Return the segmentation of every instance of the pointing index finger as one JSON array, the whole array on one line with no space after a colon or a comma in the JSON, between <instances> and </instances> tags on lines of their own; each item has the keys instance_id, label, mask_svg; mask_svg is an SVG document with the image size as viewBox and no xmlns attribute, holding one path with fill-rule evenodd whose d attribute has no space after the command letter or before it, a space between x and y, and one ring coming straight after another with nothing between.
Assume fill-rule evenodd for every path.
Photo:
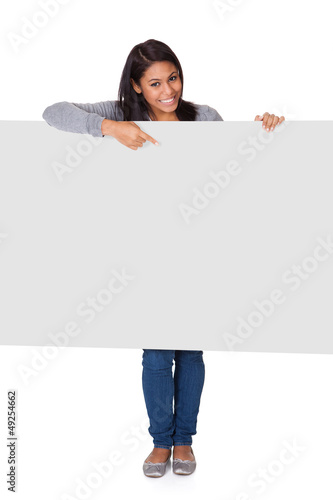
<instances>
[{"instance_id":1,"label":"pointing index finger","mask_svg":"<svg viewBox=\"0 0 333 500\"><path fill-rule=\"evenodd\" d=\"M140 135L145 139L151 142L156 145L159 145L159 143L153 138L149 135L142 131Z\"/></svg>"}]
</instances>

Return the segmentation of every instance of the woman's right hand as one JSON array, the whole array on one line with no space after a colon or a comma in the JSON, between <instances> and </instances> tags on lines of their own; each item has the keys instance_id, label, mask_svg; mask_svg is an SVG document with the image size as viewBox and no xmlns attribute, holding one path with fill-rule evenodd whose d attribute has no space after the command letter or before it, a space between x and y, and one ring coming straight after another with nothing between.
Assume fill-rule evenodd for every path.
<instances>
[{"instance_id":1,"label":"woman's right hand","mask_svg":"<svg viewBox=\"0 0 333 500\"><path fill-rule=\"evenodd\" d=\"M113 137L121 143L131 149L136 150L144 144L147 140L151 142L156 145L159 143L153 138L141 130L139 126L132 121L116 121L112 120L104 119L101 126L101 130L103 135L109 135Z\"/></svg>"}]
</instances>

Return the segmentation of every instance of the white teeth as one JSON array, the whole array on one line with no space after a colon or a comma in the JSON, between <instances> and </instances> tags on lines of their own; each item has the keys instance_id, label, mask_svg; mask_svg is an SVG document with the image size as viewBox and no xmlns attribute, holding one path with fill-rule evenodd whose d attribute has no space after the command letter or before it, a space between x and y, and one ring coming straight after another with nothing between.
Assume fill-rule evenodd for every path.
<instances>
[{"instance_id":1,"label":"white teeth","mask_svg":"<svg viewBox=\"0 0 333 500\"><path fill-rule=\"evenodd\" d=\"M174 97L168 100L162 100L159 102L163 102L168 103L173 101L174 99Z\"/></svg>"}]
</instances>

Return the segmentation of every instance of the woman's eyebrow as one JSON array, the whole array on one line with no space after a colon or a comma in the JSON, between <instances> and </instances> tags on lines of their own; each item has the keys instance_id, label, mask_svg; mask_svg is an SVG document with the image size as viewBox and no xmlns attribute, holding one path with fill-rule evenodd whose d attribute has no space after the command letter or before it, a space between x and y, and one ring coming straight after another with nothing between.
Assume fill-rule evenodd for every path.
<instances>
[{"instance_id":1,"label":"woman's eyebrow","mask_svg":"<svg viewBox=\"0 0 333 500\"><path fill-rule=\"evenodd\" d=\"M154 80L161 80L159 79L155 79L157 78L153 79L152 79L148 81L148 83ZM174 72L175 73L177 72L175 71L171 73L168 78L170 78Z\"/></svg>"}]
</instances>

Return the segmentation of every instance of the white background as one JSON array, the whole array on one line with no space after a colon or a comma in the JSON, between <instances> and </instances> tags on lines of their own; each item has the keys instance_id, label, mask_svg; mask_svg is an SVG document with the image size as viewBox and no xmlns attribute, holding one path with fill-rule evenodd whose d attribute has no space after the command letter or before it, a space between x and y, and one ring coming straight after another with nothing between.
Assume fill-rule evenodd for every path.
<instances>
[{"instance_id":1,"label":"white background","mask_svg":"<svg viewBox=\"0 0 333 500\"><path fill-rule=\"evenodd\" d=\"M31 347L0 347L1 385L0 412L0 493L11 499L6 492L7 455L6 442L6 392L12 388L18 391L18 498L53 499L75 498L77 479L84 481L95 470L92 463L105 461L113 451L119 450L125 460L85 498L125 498L136 495L142 498L170 498L171 493L198 500L208 493L211 499L240 500L262 498L291 500L297 496L304 499L332 495L332 427L331 384L333 373L332 356L324 355L205 352L206 377L193 447L199 465L191 477L178 477L170 472L157 482L142 474L142 463L152 449L141 384L141 350L71 348L60 352L25 384L18 370L19 365L30 366L35 353ZM253 120L255 115L268 111L293 120L331 120L333 113L331 63L332 32L331 28L332 10L329 0L310 1L226 0L229 11L220 16L210 0L108 2L104 0L73 0L63 3L53 17L47 18L44 27L37 28L33 37L15 51L7 35L20 35L26 20L36 19L42 2L21 0L1 6L1 120L40 120L45 107L57 101L88 102L116 99L121 72L128 54L134 45L149 38L156 38L170 45L180 59L185 75L184 98L216 108L225 120ZM246 484L250 475L258 472L261 467L272 472L262 495ZM286 440L304 447L292 463L276 468ZM136 426L145 429L134 437ZM0 232L5 215L0 213ZM123 432L133 440L124 441Z\"/></svg>"}]
</instances>

